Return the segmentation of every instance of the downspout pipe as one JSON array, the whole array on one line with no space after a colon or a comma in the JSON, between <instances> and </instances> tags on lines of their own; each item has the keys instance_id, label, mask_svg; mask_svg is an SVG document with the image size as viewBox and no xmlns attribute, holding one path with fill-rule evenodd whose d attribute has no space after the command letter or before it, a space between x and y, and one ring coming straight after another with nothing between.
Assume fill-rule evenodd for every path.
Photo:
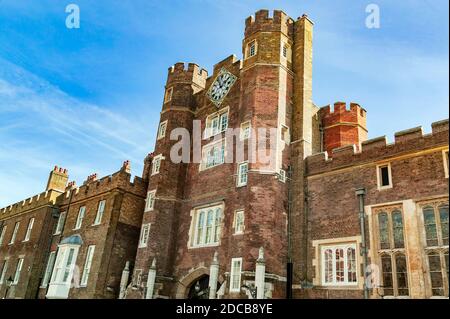
<instances>
[{"instance_id":1,"label":"downspout pipe","mask_svg":"<svg viewBox=\"0 0 450 319\"><path fill-rule=\"evenodd\" d=\"M358 197L359 205L359 210L360 228L362 240L361 243L361 248L363 259L363 268L364 280L363 284L364 290L364 299L369 299L369 288L367 284L367 268L369 263L368 260L368 250L366 236L366 224L364 207L364 203L366 192L365 188L360 188L356 190L356 196Z\"/></svg>"}]
</instances>

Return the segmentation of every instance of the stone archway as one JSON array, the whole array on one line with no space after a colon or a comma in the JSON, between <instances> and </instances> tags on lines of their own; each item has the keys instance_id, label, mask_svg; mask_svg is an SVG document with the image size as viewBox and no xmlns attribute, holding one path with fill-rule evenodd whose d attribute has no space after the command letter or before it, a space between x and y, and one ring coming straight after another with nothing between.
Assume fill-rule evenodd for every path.
<instances>
[{"instance_id":1,"label":"stone archway","mask_svg":"<svg viewBox=\"0 0 450 319\"><path fill-rule=\"evenodd\" d=\"M209 276L209 269L205 267L200 267L193 270L183 277L178 281L176 290L176 294L175 298L178 299L187 299L189 294L190 289L192 285L196 284L198 280L202 278L202 277Z\"/></svg>"}]
</instances>

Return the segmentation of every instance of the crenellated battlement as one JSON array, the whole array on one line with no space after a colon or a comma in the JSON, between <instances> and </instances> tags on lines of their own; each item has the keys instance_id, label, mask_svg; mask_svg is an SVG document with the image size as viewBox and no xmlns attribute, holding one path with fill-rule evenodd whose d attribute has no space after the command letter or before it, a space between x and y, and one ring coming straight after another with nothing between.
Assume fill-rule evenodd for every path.
<instances>
[{"instance_id":1,"label":"crenellated battlement","mask_svg":"<svg viewBox=\"0 0 450 319\"><path fill-rule=\"evenodd\" d=\"M187 64L183 62L179 62L172 66L168 70L168 75L167 84L169 85L177 83L187 83L191 82L201 87L205 87L206 80L208 77L208 71L202 68L198 65L194 63L189 63Z\"/></svg>"},{"instance_id":2,"label":"crenellated battlement","mask_svg":"<svg viewBox=\"0 0 450 319\"><path fill-rule=\"evenodd\" d=\"M343 117L347 117L357 119L358 116L362 117L366 117L367 111L362 107L359 104L351 102L350 104L350 108L347 108L347 103L343 102L335 102L332 110L330 105L320 108L320 114L323 119L331 119L333 118L338 119Z\"/></svg>"},{"instance_id":3,"label":"crenellated battlement","mask_svg":"<svg viewBox=\"0 0 450 319\"><path fill-rule=\"evenodd\" d=\"M115 173L98 179L97 174L91 174L83 185L77 188L77 187L68 188L60 204L63 205L68 203L70 197L70 193L73 192L72 201L82 200L114 189L119 188L125 191L138 195L145 196L146 188L146 182L141 178L136 176L132 179L131 175L128 169L130 166L130 161L125 161L123 164L121 169Z\"/></svg>"},{"instance_id":4,"label":"crenellated battlement","mask_svg":"<svg viewBox=\"0 0 450 319\"><path fill-rule=\"evenodd\" d=\"M0 209L0 220L31 210L44 206L49 205L54 205L57 199L62 193L58 191L54 190L49 190L39 194L16 203Z\"/></svg>"},{"instance_id":5,"label":"crenellated battlement","mask_svg":"<svg viewBox=\"0 0 450 319\"><path fill-rule=\"evenodd\" d=\"M253 15L247 18L245 22L245 38L257 32L281 32L287 35L293 35L293 30L294 20L282 11L278 10L274 10L272 16L270 16L270 10L258 10L253 17Z\"/></svg>"},{"instance_id":6,"label":"crenellated battlement","mask_svg":"<svg viewBox=\"0 0 450 319\"><path fill-rule=\"evenodd\" d=\"M423 134L422 126L397 132L393 143L388 144L386 136L379 137L362 142L360 145L348 145L333 149L331 154L324 152L310 156L306 159L308 175L313 175L342 168L359 165L366 163L379 161L407 153L417 152L432 148L448 145L449 123L448 119L431 124L433 133L427 134Z\"/></svg>"}]
</instances>

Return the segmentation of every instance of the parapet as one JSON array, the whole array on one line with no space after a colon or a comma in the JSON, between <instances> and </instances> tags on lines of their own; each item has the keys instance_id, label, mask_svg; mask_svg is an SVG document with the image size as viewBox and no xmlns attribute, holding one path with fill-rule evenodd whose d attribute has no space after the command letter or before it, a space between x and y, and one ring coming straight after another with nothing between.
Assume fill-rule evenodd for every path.
<instances>
[{"instance_id":1,"label":"parapet","mask_svg":"<svg viewBox=\"0 0 450 319\"><path fill-rule=\"evenodd\" d=\"M366 118L367 112L363 107L356 103L350 103L350 108L347 108L347 104L344 102L335 102L332 111L330 105L321 108L319 113L323 122L323 126L326 127L343 121L348 122L352 122L359 123L361 118Z\"/></svg>"},{"instance_id":2,"label":"parapet","mask_svg":"<svg viewBox=\"0 0 450 319\"><path fill-rule=\"evenodd\" d=\"M208 77L208 73L206 69L200 68L197 64L193 63L188 63L187 65L183 62L179 62L172 66L168 70L168 76L167 83L168 85L180 82L182 83L191 82L201 87L205 87L206 80Z\"/></svg>"},{"instance_id":3,"label":"parapet","mask_svg":"<svg viewBox=\"0 0 450 319\"><path fill-rule=\"evenodd\" d=\"M293 35L293 30L294 20L282 11L278 10L274 10L272 17L269 16L270 12L269 10L264 10L264 9L256 12L254 16L248 17L245 22L245 38L257 32L281 32L289 36Z\"/></svg>"},{"instance_id":4,"label":"parapet","mask_svg":"<svg viewBox=\"0 0 450 319\"><path fill-rule=\"evenodd\" d=\"M19 202L0 209L0 220L10 217L14 215L22 213L30 210L34 210L40 207L51 205L55 204L56 199L63 193L55 190L49 190L41 193L29 198L28 198Z\"/></svg>"},{"instance_id":5,"label":"parapet","mask_svg":"<svg viewBox=\"0 0 450 319\"><path fill-rule=\"evenodd\" d=\"M353 144L333 149L330 154L326 152L315 154L306 158L307 173L309 176L325 172L387 159L394 157L400 154L412 153L429 149L445 146L449 144L448 136L449 132L449 120L432 123L432 133L424 135L422 127L418 127L397 132L393 143L389 144L387 142L386 136L379 137L362 142L360 145Z\"/></svg>"},{"instance_id":6,"label":"parapet","mask_svg":"<svg viewBox=\"0 0 450 319\"><path fill-rule=\"evenodd\" d=\"M61 205L67 204L71 194L73 191L72 201L77 200L83 200L96 195L116 189L118 189L145 197L146 185L142 178L135 176L133 179L128 169L131 165L129 161L125 161L119 171L111 175L105 176L99 179L98 178L97 174L91 174L83 184L83 185L77 188L75 186L66 189L66 192Z\"/></svg>"}]
</instances>

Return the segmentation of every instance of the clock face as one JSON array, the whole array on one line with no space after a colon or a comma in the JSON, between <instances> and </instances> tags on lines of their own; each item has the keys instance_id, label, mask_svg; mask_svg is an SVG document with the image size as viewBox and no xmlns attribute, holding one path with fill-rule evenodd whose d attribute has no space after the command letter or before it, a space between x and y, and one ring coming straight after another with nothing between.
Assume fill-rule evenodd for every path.
<instances>
[{"instance_id":1,"label":"clock face","mask_svg":"<svg viewBox=\"0 0 450 319\"><path fill-rule=\"evenodd\" d=\"M211 101L218 106L222 103L223 100L230 90L232 86L236 80L236 76L235 76L226 70L222 69L211 86L207 94Z\"/></svg>"}]
</instances>

